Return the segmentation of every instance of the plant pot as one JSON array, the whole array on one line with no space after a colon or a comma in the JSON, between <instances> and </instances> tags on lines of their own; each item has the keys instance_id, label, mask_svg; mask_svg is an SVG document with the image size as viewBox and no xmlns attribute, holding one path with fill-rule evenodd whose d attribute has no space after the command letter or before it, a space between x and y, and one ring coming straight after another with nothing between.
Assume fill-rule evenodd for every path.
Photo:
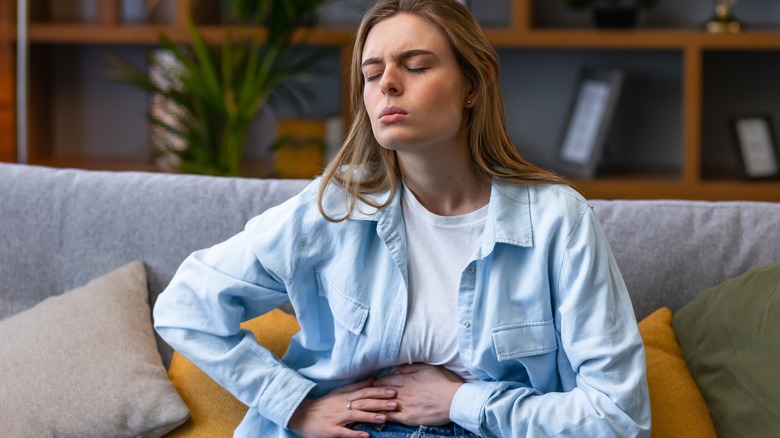
<instances>
[{"instance_id":1,"label":"plant pot","mask_svg":"<svg viewBox=\"0 0 780 438\"><path fill-rule=\"evenodd\" d=\"M616 29L622 29L633 28L637 26L639 15L639 9L634 6L595 6L592 11L592 16L594 24L597 28Z\"/></svg>"},{"instance_id":2,"label":"plant pot","mask_svg":"<svg viewBox=\"0 0 780 438\"><path fill-rule=\"evenodd\" d=\"M322 173L325 160L325 145L324 141L325 125L322 120L306 120L284 119L278 121L277 130L277 140L272 146L277 178L299 178L310 179Z\"/></svg>"},{"instance_id":3,"label":"plant pot","mask_svg":"<svg viewBox=\"0 0 780 438\"><path fill-rule=\"evenodd\" d=\"M311 179L322 173L324 166L324 151L320 144L314 143L306 145L290 146L277 149L274 153L275 169L276 171L275 176L278 178Z\"/></svg>"}]
</instances>

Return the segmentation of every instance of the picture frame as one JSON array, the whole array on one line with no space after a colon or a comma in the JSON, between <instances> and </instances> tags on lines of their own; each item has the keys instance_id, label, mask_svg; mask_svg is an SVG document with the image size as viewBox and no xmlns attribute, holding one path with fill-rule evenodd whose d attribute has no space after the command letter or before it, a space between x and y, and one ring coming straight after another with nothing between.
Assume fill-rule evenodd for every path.
<instances>
[{"instance_id":1,"label":"picture frame","mask_svg":"<svg viewBox=\"0 0 780 438\"><path fill-rule=\"evenodd\" d=\"M731 117L731 128L734 139L735 147L740 164L742 177L746 179L770 179L780 177L780 165L778 149L770 118L767 114L750 114Z\"/></svg>"},{"instance_id":2,"label":"picture frame","mask_svg":"<svg viewBox=\"0 0 780 438\"><path fill-rule=\"evenodd\" d=\"M594 178L603 151L606 139L623 84L624 74L622 70L610 69L584 69L580 76L559 147L556 166L565 176L586 180Z\"/></svg>"}]
</instances>

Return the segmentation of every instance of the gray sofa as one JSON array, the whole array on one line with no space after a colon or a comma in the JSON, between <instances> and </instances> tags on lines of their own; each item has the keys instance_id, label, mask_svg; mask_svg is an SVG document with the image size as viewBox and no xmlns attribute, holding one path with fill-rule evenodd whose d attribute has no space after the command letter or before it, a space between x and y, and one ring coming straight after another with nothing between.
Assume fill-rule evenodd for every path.
<instances>
[{"instance_id":1,"label":"gray sofa","mask_svg":"<svg viewBox=\"0 0 780 438\"><path fill-rule=\"evenodd\" d=\"M308 182L301 180L266 180L129 172L66 170L0 163L0 320L29 308L47 297L60 294L133 260L142 260L148 276L149 299L152 304L180 263L191 251L212 245L238 232L249 218L297 193ZM630 292L638 320L664 305L676 311L706 288L756 267L780 262L780 203L673 201L591 201L606 231ZM158 348L164 364L168 365L172 352L161 342Z\"/></svg>"}]
</instances>

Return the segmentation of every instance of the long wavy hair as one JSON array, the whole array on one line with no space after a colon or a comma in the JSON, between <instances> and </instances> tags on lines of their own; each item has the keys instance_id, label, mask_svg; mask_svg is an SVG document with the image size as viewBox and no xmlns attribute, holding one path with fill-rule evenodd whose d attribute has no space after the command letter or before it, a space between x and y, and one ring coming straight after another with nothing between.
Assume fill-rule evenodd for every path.
<instances>
[{"instance_id":1,"label":"long wavy hair","mask_svg":"<svg viewBox=\"0 0 780 438\"><path fill-rule=\"evenodd\" d=\"M411 14L424 18L439 29L445 37L457 60L459 67L476 94L475 104L466 114L470 157L473 169L477 175L489 178L495 177L518 184L532 184L539 183L566 184L566 179L531 164L520 155L510 139L506 129L503 100L499 80L499 62L493 47L487 40L478 22L467 8L455 0L382 0L366 12L356 34L350 69L350 102L353 119L343 145L324 171L319 189L318 206L321 213L327 220L336 222L344 220L354 212L358 201L377 208L382 208L389 204L397 192L400 179L396 152L382 147L374 137L369 116L363 102L364 82L361 66L363 50L368 34L377 23L402 13ZM323 197L328 185L333 183L342 187L347 214L340 218L332 218L323 210ZM390 190L390 195L383 203L377 203L370 195Z\"/></svg>"}]
</instances>

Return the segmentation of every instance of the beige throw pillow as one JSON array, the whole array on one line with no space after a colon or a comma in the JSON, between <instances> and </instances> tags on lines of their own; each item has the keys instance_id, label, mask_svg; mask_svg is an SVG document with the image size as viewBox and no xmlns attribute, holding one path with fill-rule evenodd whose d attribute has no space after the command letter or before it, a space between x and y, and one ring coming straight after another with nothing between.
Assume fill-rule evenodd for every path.
<instances>
[{"instance_id":1,"label":"beige throw pillow","mask_svg":"<svg viewBox=\"0 0 780 438\"><path fill-rule=\"evenodd\" d=\"M58 296L50 297L31 308L0 322L0 435L7 437L59 436L63 437L160 437L187 420L188 410L167 377L156 344L151 322L145 269L141 262L132 262L81 287Z\"/></svg>"}]
</instances>

